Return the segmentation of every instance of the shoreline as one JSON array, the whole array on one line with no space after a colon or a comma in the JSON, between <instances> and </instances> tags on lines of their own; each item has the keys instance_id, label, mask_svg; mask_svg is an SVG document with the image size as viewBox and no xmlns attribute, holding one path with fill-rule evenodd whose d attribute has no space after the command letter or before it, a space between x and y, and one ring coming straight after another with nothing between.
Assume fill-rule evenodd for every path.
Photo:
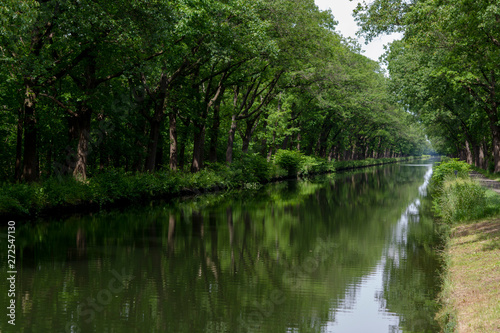
<instances>
[{"instance_id":1,"label":"shoreline","mask_svg":"<svg viewBox=\"0 0 500 333\"><path fill-rule=\"evenodd\" d=\"M167 201L178 198L190 198L199 195L224 191L233 189L237 190L244 189L248 183L242 183L234 181L230 179L216 179L206 186L196 186L196 181L191 181L192 184L180 185L182 187L177 190L170 190L171 184L162 184L162 179L153 179L154 185L162 188L159 190L149 190L146 188L142 188L133 193L127 193L127 196L120 196L124 193L106 193L106 197L102 198L101 201L93 200L75 200L72 202L64 201L54 205L46 204L39 207L33 207L35 202L29 202L29 204L23 204L19 203L17 206L18 212L11 212L2 211L0 206L0 216L5 220L10 220L27 221L40 218L44 219L52 217L58 217L67 215L95 213L104 210L121 208L130 205L142 205L152 201L159 200ZM349 161L339 161L333 162L334 170L316 172L312 172L306 175L289 176L283 175L275 176L257 183L261 185L287 180L301 178L306 178L317 175L334 173L383 165L416 160L422 158L419 156L412 156L408 157L394 158L369 159ZM80 183L69 183L65 184L63 180L59 185L70 187L75 185L85 187ZM43 185L38 185L37 191L44 192ZM152 184L145 184L146 187ZM154 174L148 176L155 177ZM13 197L8 199L15 200Z\"/></svg>"},{"instance_id":2,"label":"shoreline","mask_svg":"<svg viewBox=\"0 0 500 333\"><path fill-rule=\"evenodd\" d=\"M500 261L500 183L495 180L496 176L475 170L465 163L456 159L450 159L437 166L437 176L434 180L433 206L435 211L435 222L441 230L444 245L442 252L443 268L440 293L437 300L441 306L436 316L443 333L481 333L500 332ZM453 176L453 170L459 170L460 177Z\"/></svg>"}]
</instances>

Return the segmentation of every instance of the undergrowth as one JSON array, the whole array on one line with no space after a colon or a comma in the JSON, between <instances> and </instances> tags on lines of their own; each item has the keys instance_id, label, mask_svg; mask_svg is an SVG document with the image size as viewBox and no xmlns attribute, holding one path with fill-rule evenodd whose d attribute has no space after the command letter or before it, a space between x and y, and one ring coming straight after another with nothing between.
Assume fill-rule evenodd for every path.
<instances>
[{"instance_id":1,"label":"undergrowth","mask_svg":"<svg viewBox=\"0 0 500 333\"><path fill-rule=\"evenodd\" d=\"M333 172L337 169L346 169L394 162L412 158L394 158L372 159L353 161L332 161L310 156L306 156L299 152L279 150L272 162L268 162L265 158L257 154L245 154L228 166L220 163L212 164L196 173L184 171L173 172L169 170L163 170L152 173L134 173L117 168L111 168L95 175L85 181L79 181L70 176L62 176L50 178L38 183L5 183L1 185L0 200L0 215L17 216L25 217L34 216L45 210L84 205L92 205L101 207L120 202L133 202L190 193L194 194L205 191L239 188L258 188L259 184L278 179L289 177L306 177L321 173Z\"/></svg>"}]
</instances>

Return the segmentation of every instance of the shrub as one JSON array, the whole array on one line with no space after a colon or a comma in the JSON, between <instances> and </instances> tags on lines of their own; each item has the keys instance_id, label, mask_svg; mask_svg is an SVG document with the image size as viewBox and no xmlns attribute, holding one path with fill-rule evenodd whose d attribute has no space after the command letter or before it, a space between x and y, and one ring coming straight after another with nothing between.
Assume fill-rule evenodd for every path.
<instances>
[{"instance_id":1,"label":"shrub","mask_svg":"<svg viewBox=\"0 0 500 333\"><path fill-rule=\"evenodd\" d=\"M456 158L452 159L446 159L439 163L434 166L433 170L432 181L436 187L442 184L446 177L455 176L455 170L457 173L456 177L467 178L471 169L470 165L463 161L460 161Z\"/></svg>"},{"instance_id":2,"label":"shrub","mask_svg":"<svg viewBox=\"0 0 500 333\"><path fill-rule=\"evenodd\" d=\"M302 153L298 151L283 150L279 149L274 156L274 163L278 165L286 171L288 176L293 176L297 175L298 171L299 171L304 161L304 157Z\"/></svg>"},{"instance_id":3,"label":"shrub","mask_svg":"<svg viewBox=\"0 0 500 333\"><path fill-rule=\"evenodd\" d=\"M453 175L445 178L438 196L434 202L434 208L438 215L447 222L472 220L484 217L487 204L486 199L486 190L478 183L468 178L457 178Z\"/></svg>"},{"instance_id":4,"label":"shrub","mask_svg":"<svg viewBox=\"0 0 500 333\"><path fill-rule=\"evenodd\" d=\"M299 172L300 175L309 175L317 173L331 172L335 171L334 161L329 162L325 159L320 158L311 156L303 156L303 158Z\"/></svg>"},{"instance_id":5,"label":"shrub","mask_svg":"<svg viewBox=\"0 0 500 333\"><path fill-rule=\"evenodd\" d=\"M62 178L51 178L43 182L43 188L46 198L46 205L53 207L63 205L73 205L91 199L90 189L87 183L83 183L74 179L72 176L67 176Z\"/></svg>"},{"instance_id":6,"label":"shrub","mask_svg":"<svg viewBox=\"0 0 500 333\"><path fill-rule=\"evenodd\" d=\"M260 155L256 153L252 154L248 153L242 155L239 159L234 161L231 165L232 178L236 181L240 183L249 183L262 182L270 179L271 164L264 158Z\"/></svg>"}]
</instances>

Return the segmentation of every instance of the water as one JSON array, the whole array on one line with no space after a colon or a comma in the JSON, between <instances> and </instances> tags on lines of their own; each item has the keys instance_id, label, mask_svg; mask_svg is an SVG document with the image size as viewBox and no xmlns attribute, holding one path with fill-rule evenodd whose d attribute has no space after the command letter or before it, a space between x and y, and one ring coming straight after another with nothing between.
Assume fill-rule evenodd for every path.
<instances>
[{"instance_id":1,"label":"water","mask_svg":"<svg viewBox=\"0 0 500 333\"><path fill-rule=\"evenodd\" d=\"M434 301L439 290L439 261L435 251L438 241L428 209L426 187L432 171L431 165L397 165L367 169L359 173L319 177L314 180L273 184L256 191L210 195L179 202L71 218L17 226L17 256L16 325L14 329L4 321L0 321L0 332L339 332L438 332L434 317L437 306ZM7 293L0 293L0 306L5 309L8 301ZM6 272L6 253L2 253L1 271Z\"/></svg>"}]
</instances>

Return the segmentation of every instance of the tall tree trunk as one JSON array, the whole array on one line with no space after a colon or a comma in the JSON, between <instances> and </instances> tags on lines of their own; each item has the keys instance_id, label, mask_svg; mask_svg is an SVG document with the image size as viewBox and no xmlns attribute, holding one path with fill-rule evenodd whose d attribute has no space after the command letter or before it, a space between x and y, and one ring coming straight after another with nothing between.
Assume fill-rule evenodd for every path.
<instances>
[{"instance_id":1,"label":"tall tree trunk","mask_svg":"<svg viewBox=\"0 0 500 333\"><path fill-rule=\"evenodd\" d=\"M154 172L156 163L157 150L161 127L162 117L153 117L150 121L150 128L149 139L147 148L147 152L144 170L147 172Z\"/></svg>"},{"instance_id":2,"label":"tall tree trunk","mask_svg":"<svg viewBox=\"0 0 500 333\"><path fill-rule=\"evenodd\" d=\"M319 156L323 158L327 157L326 156L327 150L327 141L332 129L332 124L327 124L326 121L323 125L322 130L318 139L317 146L317 151Z\"/></svg>"},{"instance_id":3,"label":"tall tree trunk","mask_svg":"<svg viewBox=\"0 0 500 333\"><path fill-rule=\"evenodd\" d=\"M472 165L473 163L473 156L470 147L469 142L467 139L465 142L465 152L464 150L465 156L465 160L467 163Z\"/></svg>"},{"instance_id":4,"label":"tall tree trunk","mask_svg":"<svg viewBox=\"0 0 500 333\"><path fill-rule=\"evenodd\" d=\"M334 145L333 143L329 151L328 158L328 162L331 162L334 158L335 153L336 149L335 143Z\"/></svg>"},{"instance_id":5,"label":"tall tree trunk","mask_svg":"<svg viewBox=\"0 0 500 333\"><path fill-rule=\"evenodd\" d=\"M193 157L191 167L191 172L195 173L201 170L203 163L204 142L205 138L205 125L195 125L195 129L193 145Z\"/></svg>"},{"instance_id":6,"label":"tall tree trunk","mask_svg":"<svg viewBox=\"0 0 500 333\"><path fill-rule=\"evenodd\" d=\"M233 155L233 151L235 134L237 126L236 116L234 113L231 120L231 126L229 131L227 148L226 151L226 161L227 165L232 163Z\"/></svg>"},{"instance_id":7,"label":"tall tree trunk","mask_svg":"<svg viewBox=\"0 0 500 333\"><path fill-rule=\"evenodd\" d=\"M170 156L169 165L171 170L176 171L178 166L178 155L177 151L178 147L177 134L177 117L176 112L174 109L169 115L169 126L170 148Z\"/></svg>"},{"instance_id":8,"label":"tall tree trunk","mask_svg":"<svg viewBox=\"0 0 500 333\"><path fill-rule=\"evenodd\" d=\"M24 140L23 163L23 173L22 177L25 181L30 182L37 181L39 177L39 167L37 155L37 126L35 110L37 94L29 82L25 82L26 90L26 94L24 102Z\"/></svg>"},{"instance_id":9,"label":"tall tree trunk","mask_svg":"<svg viewBox=\"0 0 500 333\"><path fill-rule=\"evenodd\" d=\"M242 139L242 150L243 154L248 152L249 146L254 129L255 129L254 126L256 122L257 118L252 118L254 119L248 119L246 122L246 126L244 135Z\"/></svg>"},{"instance_id":10,"label":"tall tree trunk","mask_svg":"<svg viewBox=\"0 0 500 333\"><path fill-rule=\"evenodd\" d=\"M89 149L91 117L92 111L85 103L82 103L79 108L76 119L77 127L77 136L78 140L76 162L75 167L73 171L73 176L77 179L82 180L86 180L87 170L87 162Z\"/></svg>"},{"instance_id":11,"label":"tall tree trunk","mask_svg":"<svg viewBox=\"0 0 500 333\"><path fill-rule=\"evenodd\" d=\"M185 160L185 154L186 146L187 132L186 134L187 129L183 130L185 131L181 131L181 139L179 140L178 163L178 168L182 170L183 168L184 170Z\"/></svg>"},{"instance_id":12,"label":"tall tree trunk","mask_svg":"<svg viewBox=\"0 0 500 333\"><path fill-rule=\"evenodd\" d=\"M494 172L500 172L500 130L499 126L495 123L491 123L490 126L492 134L492 146L494 161Z\"/></svg>"}]
</instances>

